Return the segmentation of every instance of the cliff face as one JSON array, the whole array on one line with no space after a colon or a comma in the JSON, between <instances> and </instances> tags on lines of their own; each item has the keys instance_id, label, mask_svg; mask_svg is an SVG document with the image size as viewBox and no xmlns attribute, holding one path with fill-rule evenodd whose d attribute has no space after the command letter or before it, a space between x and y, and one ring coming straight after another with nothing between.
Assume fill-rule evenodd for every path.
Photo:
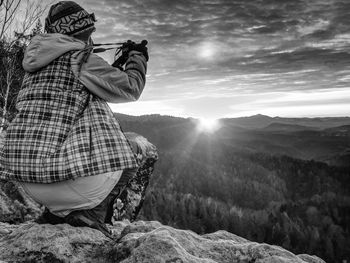
<instances>
[{"instance_id":1,"label":"cliff face","mask_svg":"<svg viewBox=\"0 0 350 263\"><path fill-rule=\"evenodd\" d=\"M225 231L221 231L204 235L198 235L190 231L177 229L163 225L155 221L139 221L134 223L120 222L112 228L114 240L107 238L97 230L86 228L75 228L66 224L58 225L39 225L32 222L28 222L17 225L12 225L5 223L0 223L0 262L124 262L150 262L154 263L161 262L167 263L198 262L208 263L221 262L253 262L257 263L267 262L324 263L324 261L314 256L304 255L296 255L280 247L252 242Z\"/></svg>"}]
</instances>

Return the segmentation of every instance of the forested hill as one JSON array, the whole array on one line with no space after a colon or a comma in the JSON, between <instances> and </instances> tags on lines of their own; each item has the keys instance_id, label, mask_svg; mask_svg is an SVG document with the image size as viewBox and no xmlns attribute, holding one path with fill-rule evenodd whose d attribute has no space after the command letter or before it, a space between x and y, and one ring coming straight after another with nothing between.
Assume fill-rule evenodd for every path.
<instances>
[{"instance_id":1,"label":"forested hill","mask_svg":"<svg viewBox=\"0 0 350 263\"><path fill-rule=\"evenodd\" d=\"M160 159L150 185L142 213L142 219L157 220L176 227L193 230L200 234L223 229L255 241L280 245L296 253L316 254L328 262L340 262L344 259L350 260L349 244L350 240L350 174L349 157L350 141L343 126L349 125L349 118L334 120L320 126L305 122L285 123L268 122L264 126L259 118L259 128L253 128L252 122L247 126L238 123L233 119L222 120L220 129L214 133L201 133L197 128L197 120L155 115L138 117L116 114L124 130L137 132L145 136L159 148ZM270 119L264 115L262 119Z\"/></svg>"}]
</instances>

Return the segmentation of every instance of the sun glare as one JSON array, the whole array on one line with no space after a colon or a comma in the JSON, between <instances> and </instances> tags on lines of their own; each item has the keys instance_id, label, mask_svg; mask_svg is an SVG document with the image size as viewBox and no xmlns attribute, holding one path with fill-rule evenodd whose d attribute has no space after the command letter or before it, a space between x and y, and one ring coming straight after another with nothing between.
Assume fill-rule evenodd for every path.
<instances>
[{"instance_id":1,"label":"sun glare","mask_svg":"<svg viewBox=\"0 0 350 263\"><path fill-rule=\"evenodd\" d=\"M213 58L216 52L215 46L211 43L209 42L205 42L207 43L202 43L198 50L198 54L200 58L205 59L209 59Z\"/></svg>"},{"instance_id":2,"label":"sun glare","mask_svg":"<svg viewBox=\"0 0 350 263\"><path fill-rule=\"evenodd\" d=\"M220 127L219 121L217 119L201 118L198 121L197 128L199 132L212 133L218 130Z\"/></svg>"}]
</instances>

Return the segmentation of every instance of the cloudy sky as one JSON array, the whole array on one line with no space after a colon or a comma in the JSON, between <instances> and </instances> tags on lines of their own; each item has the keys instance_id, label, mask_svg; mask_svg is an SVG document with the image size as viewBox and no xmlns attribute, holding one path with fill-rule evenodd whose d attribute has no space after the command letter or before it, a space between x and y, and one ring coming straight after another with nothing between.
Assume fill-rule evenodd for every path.
<instances>
[{"instance_id":1,"label":"cloudy sky","mask_svg":"<svg viewBox=\"0 0 350 263\"><path fill-rule=\"evenodd\" d=\"M350 116L350 1L345 0L106 0L80 0L79 3L90 12L94 12L98 20L94 37L94 42L104 42L147 39L149 44L150 57L146 87L139 102L111 105L114 111L135 115L157 113L165 115L201 117L212 118L246 116L262 113L272 116ZM111 63L113 57L113 53L103 53L103 57Z\"/></svg>"}]
</instances>

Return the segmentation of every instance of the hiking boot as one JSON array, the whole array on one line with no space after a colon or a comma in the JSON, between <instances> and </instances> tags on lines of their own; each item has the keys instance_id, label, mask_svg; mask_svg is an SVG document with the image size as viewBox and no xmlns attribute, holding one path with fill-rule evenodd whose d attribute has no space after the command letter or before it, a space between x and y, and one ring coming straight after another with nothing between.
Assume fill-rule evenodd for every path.
<instances>
[{"instance_id":1,"label":"hiking boot","mask_svg":"<svg viewBox=\"0 0 350 263\"><path fill-rule=\"evenodd\" d=\"M51 213L48 208L45 207L45 209L43 213L36 219L33 221L39 224L51 224L55 225L56 224L60 224L65 223L65 222L64 218L57 216Z\"/></svg>"},{"instance_id":2,"label":"hiking boot","mask_svg":"<svg viewBox=\"0 0 350 263\"><path fill-rule=\"evenodd\" d=\"M129 180L129 178L130 174L127 172L123 172L123 173L120 179L116 185L109 194L104 202L106 202L106 214L104 222L113 226L112 219L114 212L114 208L116 200L117 200L125 189Z\"/></svg>"},{"instance_id":3,"label":"hiking boot","mask_svg":"<svg viewBox=\"0 0 350 263\"><path fill-rule=\"evenodd\" d=\"M71 226L78 227L89 227L98 230L103 233L106 237L112 238L112 236L111 232L104 223L100 220L98 215L95 213L93 209L89 210L80 210L71 212L71 213L64 218L66 223L70 224Z\"/></svg>"}]
</instances>

